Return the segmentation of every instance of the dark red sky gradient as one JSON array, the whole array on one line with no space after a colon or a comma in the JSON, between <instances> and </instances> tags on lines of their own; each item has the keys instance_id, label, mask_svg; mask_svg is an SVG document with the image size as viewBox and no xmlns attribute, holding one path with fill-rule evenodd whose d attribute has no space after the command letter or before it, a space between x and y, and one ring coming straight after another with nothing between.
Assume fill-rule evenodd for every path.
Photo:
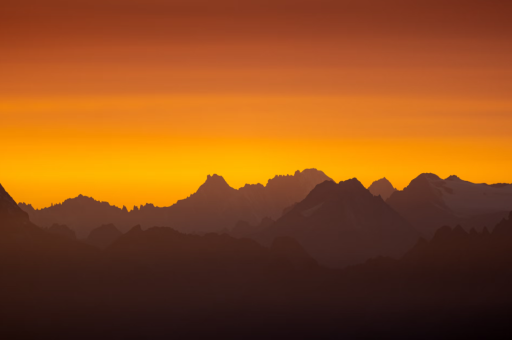
<instances>
[{"instance_id":1,"label":"dark red sky gradient","mask_svg":"<svg viewBox=\"0 0 512 340\"><path fill-rule=\"evenodd\" d=\"M66 40L73 35L80 38L103 40L124 38L129 41L152 38L156 40L170 38L187 41L218 41L248 39L301 39L355 38L404 37L416 39L441 38L488 39L508 38L512 29L510 18L512 7L511 2L494 0L483 1L435 0L427 1L383 0L337 0L299 0L193 1L136 1L132 0L118 1L108 0L76 1L21 1L2 1L2 37L15 42L20 38L48 39L55 42L55 36Z\"/></svg>"},{"instance_id":2,"label":"dark red sky gradient","mask_svg":"<svg viewBox=\"0 0 512 340\"><path fill-rule=\"evenodd\" d=\"M109 92L163 93L174 92L213 92L216 83L219 92L253 92L288 93L295 91L325 93L351 92L380 91L386 94L407 91L419 94L436 90L438 94L477 95L508 97L510 87L504 84L510 77L512 22L512 5L506 1L381 1L252 1L118 1L3 1L0 16L1 63L5 81L0 84L3 93L48 92L58 93ZM230 79L229 69L243 75L247 70L268 72L292 70L297 76L292 85L277 76L270 82L261 81L250 75L245 75L246 83ZM326 79L322 74L333 69L345 69L350 86L343 86L337 78L326 82L308 78ZM378 69L382 80L360 81L349 72L369 68ZM151 72L166 74L171 69L183 86L164 85ZM447 72L440 86L432 86L439 78L421 80L425 75L417 75L409 69L420 69L431 75ZM460 75L458 70L475 72L482 86L470 85L475 76ZM398 86L390 69L402 74L404 86ZM83 70L87 76L101 74L100 79L91 82L76 70ZM225 70L227 81L209 73ZM190 79L195 79L194 70L202 75L189 86ZM41 78L50 80L45 86L39 84ZM77 80L71 87L67 76ZM124 79L130 71L136 75ZM54 76L44 75L45 69ZM382 85L389 80L390 86ZM178 76L185 71L187 76Z\"/></svg>"}]
</instances>

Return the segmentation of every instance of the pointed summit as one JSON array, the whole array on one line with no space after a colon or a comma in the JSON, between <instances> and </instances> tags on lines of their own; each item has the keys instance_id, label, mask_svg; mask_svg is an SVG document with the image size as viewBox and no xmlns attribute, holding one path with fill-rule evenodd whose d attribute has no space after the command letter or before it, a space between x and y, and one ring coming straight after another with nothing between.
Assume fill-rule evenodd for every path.
<instances>
[{"instance_id":1,"label":"pointed summit","mask_svg":"<svg viewBox=\"0 0 512 340\"><path fill-rule=\"evenodd\" d=\"M231 187L230 187L223 177L216 174L208 175L205 183L200 186L197 192L198 194L215 195L215 196L219 195L223 196L227 194L231 194L237 190Z\"/></svg>"},{"instance_id":2,"label":"pointed summit","mask_svg":"<svg viewBox=\"0 0 512 340\"><path fill-rule=\"evenodd\" d=\"M328 266L340 267L365 261L371 257L380 256L399 256L413 245L418 236L415 230L396 212L387 205L382 199L374 197L357 179L353 178L337 184L331 181L326 181L317 185L304 200L295 205L271 226L261 233L261 240L270 244L271 240L281 236L292 237L304 247L306 251L321 263Z\"/></svg>"},{"instance_id":3,"label":"pointed summit","mask_svg":"<svg viewBox=\"0 0 512 340\"><path fill-rule=\"evenodd\" d=\"M340 187L345 189L346 190L351 190L354 192L367 192L366 189L360 181L356 178L352 178L345 181L340 181L338 185Z\"/></svg>"},{"instance_id":4,"label":"pointed summit","mask_svg":"<svg viewBox=\"0 0 512 340\"><path fill-rule=\"evenodd\" d=\"M384 201L385 201L397 190L392 186L391 182L384 177L384 178L378 180L372 183L368 189L374 196L381 196Z\"/></svg>"}]
</instances>

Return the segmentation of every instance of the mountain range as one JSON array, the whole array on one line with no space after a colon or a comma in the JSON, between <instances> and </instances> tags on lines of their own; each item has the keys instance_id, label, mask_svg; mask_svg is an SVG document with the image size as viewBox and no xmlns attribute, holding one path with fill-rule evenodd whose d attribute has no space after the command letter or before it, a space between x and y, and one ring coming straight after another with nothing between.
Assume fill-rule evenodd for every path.
<instances>
[{"instance_id":1,"label":"mountain range","mask_svg":"<svg viewBox=\"0 0 512 340\"><path fill-rule=\"evenodd\" d=\"M296 171L294 175L276 176L268 181L265 186L261 184L247 185L237 190L229 186L222 176L214 175L208 175L206 181L194 194L168 207L156 207L150 203L128 211L126 207L120 208L113 206L106 202L100 202L89 197L80 195L75 198L66 200L60 204L56 204L46 208L36 210L30 204L20 203L19 207L29 214L31 220L40 226L46 228L56 223L66 225L76 232L78 238L86 238L90 231L98 226L111 223L117 226L124 233L136 224L146 228L157 226L165 226L189 233L200 233L225 230L233 228L237 222L241 220L256 224L260 223L263 218L278 219L282 214L284 209L304 199L311 190L318 184L331 179L322 172L315 169L307 169L302 171Z\"/></svg>"},{"instance_id":2,"label":"mountain range","mask_svg":"<svg viewBox=\"0 0 512 340\"><path fill-rule=\"evenodd\" d=\"M167 226L184 233L226 233L235 237L249 237L268 247L276 236L293 237L322 264L332 266L343 266L360 262L377 255L399 256L421 235L429 240L440 226L461 226L467 231L474 227L479 232L486 226L492 227L505 217L512 208L512 185L502 184L493 185L476 184L451 176L444 180L433 174L422 174L416 178L403 190L396 190L388 180L384 178L373 183L367 190L355 179L336 184L322 172L315 169L307 169L292 176L278 176L268 181L267 185L246 185L238 190L230 187L223 177L209 174L206 181L195 193L171 206L162 208L147 204L129 212L125 207L121 209L82 195L45 209L37 210L21 202L18 206L26 211L31 220L55 233L67 233L70 238L74 231L78 238L84 240L95 229L103 225L114 225L119 234L114 230L102 241L85 241L103 248L110 244L122 233L139 224L144 229L155 226Z\"/></svg>"},{"instance_id":3,"label":"mountain range","mask_svg":"<svg viewBox=\"0 0 512 340\"><path fill-rule=\"evenodd\" d=\"M316 186L307 197L274 223L253 237L269 242L275 238L281 236L293 237L316 259L325 265L339 267L362 262L376 256L400 256L416 242L418 234L410 224L384 202L381 197L374 197L356 178L338 183L327 181Z\"/></svg>"},{"instance_id":4,"label":"mountain range","mask_svg":"<svg viewBox=\"0 0 512 340\"><path fill-rule=\"evenodd\" d=\"M512 185L501 184L497 185L477 184L462 180L456 176L451 176L443 180L435 174L425 173L416 178L405 188L401 191L396 191L387 199L386 203L399 213L427 238L432 237L434 233L440 226L447 225L453 227L460 224L467 232L472 228L479 230L486 226L491 228L508 215L508 213L512 208Z\"/></svg>"},{"instance_id":5,"label":"mountain range","mask_svg":"<svg viewBox=\"0 0 512 340\"><path fill-rule=\"evenodd\" d=\"M374 196L355 179L337 183L326 181L319 184L303 199L275 221L266 218L255 232L269 244L265 247L254 240L215 233L187 234L165 227L142 228L137 225L121 236L112 225L100 227L97 232L115 236L101 249L74 240L62 224L46 230L35 225L0 185L0 306L2 334L9 338L62 338L87 339L100 336L126 338L206 337L214 334L226 337L247 332L247 338L282 336L328 338L418 338L429 339L509 336L512 275L512 212L492 227L467 231L460 226L439 226L429 240L420 239L401 255L392 254L393 244L402 247L400 240L408 242L412 226L378 196ZM349 258L358 250L350 242L378 249L370 260L342 269L326 269L308 251L308 247L324 260L337 249L330 244L329 237L340 244ZM328 251L323 251L313 242L325 242ZM377 255L389 251L393 257ZM488 186L499 190L508 186Z\"/></svg>"}]
</instances>

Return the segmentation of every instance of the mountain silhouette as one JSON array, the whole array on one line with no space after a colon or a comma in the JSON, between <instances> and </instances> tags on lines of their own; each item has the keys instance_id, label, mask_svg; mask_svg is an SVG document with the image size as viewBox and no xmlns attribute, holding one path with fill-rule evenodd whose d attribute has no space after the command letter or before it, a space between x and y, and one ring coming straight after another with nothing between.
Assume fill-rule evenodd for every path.
<instances>
[{"instance_id":1,"label":"mountain silhouette","mask_svg":"<svg viewBox=\"0 0 512 340\"><path fill-rule=\"evenodd\" d=\"M33 209L30 204L20 203L19 207L25 210L33 222L42 227L49 227L55 223L67 225L76 232L78 238L83 239L97 226L111 223L117 226L121 232L127 232L133 225L138 224L145 228L156 226L167 226L183 232L194 233L203 233L233 228L238 221L245 221L256 226L266 217L276 219L280 217L284 209L301 200L319 183L331 179L322 172L315 169L307 169L301 172L297 171L294 175L276 176L269 180L266 186L260 184L246 185L238 190L229 186L222 176L214 175L208 175L205 183L200 186L197 192L169 207L156 207L150 203L130 211L125 208L119 208L83 195L66 200L62 203L38 210Z\"/></svg>"},{"instance_id":2,"label":"mountain silhouette","mask_svg":"<svg viewBox=\"0 0 512 340\"><path fill-rule=\"evenodd\" d=\"M2 282L6 287L17 284L22 285L31 284L38 277L44 280L50 285L57 280L64 281L75 276L96 260L97 253L90 247L82 244L74 239L72 230L63 225L54 225L46 231L30 221L27 213L20 209L14 200L0 184L0 268Z\"/></svg>"},{"instance_id":3,"label":"mountain silhouette","mask_svg":"<svg viewBox=\"0 0 512 340\"><path fill-rule=\"evenodd\" d=\"M120 226L121 230L127 230L135 224L142 220L145 221L148 226L161 225L165 222L165 211L161 208L154 207L152 204L141 205L128 212L124 206L122 209L111 205L107 202L101 202L87 196L80 195L75 198L68 199L59 204L55 204L50 207L37 210L33 209L31 205L20 203L19 207L23 209L29 214L31 221L44 228L48 228L55 223L66 225L75 231L78 239L85 239L93 229L97 228L98 225L113 223Z\"/></svg>"},{"instance_id":4,"label":"mountain silhouette","mask_svg":"<svg viewBox=\"0 0 512 340\"><path fill-rule=\"evenodd\" d=\"M52 234L59 235L63 237L65 237L69 239L76 239L76 237L75 232L65 225L60 225L55 223L47 229L48 232Z\"/></svg>"},{"instance_id":5,"label":"mountain silhouette","mask_svg":"<svg viewBox=\"0 0 512 340\"><path fill-rule=\"evenodd\" d=\"M122 233L112 224L106 224L108 225L103 225L91 231L85 242L88 244L92 245L101 249L105 249L121 237Z\"/></svg>"},{"instance_id":6,"label":"mountain silhouette","mask_svg":"<svg viewBox=\"0 0 512 340\"><path fill-rule=\"evenodd\" d=\"M444 180L433 174L422 174L416 178L402 191L395 191L386 202L428 238L432 237L434 232L440 225L455 226L459 224L467 231L473 228L480 230L485 226L492 226L508 215L508 211L512 210L512 186L492 186L484 184L476 184L462 180L456 176L450 176Z\"/></svg>"},{"instance_id":7,"label":"mountain silhouette","mask_svg":"<svg viewBox=\"0 0 512 340\"><path fill-rule=\"evenodd\" d=\"M390 197L392 193L396 191L396 190L392 185L386 178L382 178L372 183L368 189L374 196L378 196L380 195L385 202L389 197Z\"/></svg>"},{"instance_id":8,"label":"mountain silhouette","mask_svg":"<svg viewBox=\"0 0 512 340\"><path fill-rule=\"evenodd\" d=\"M512 212L510 212L508 218L504 218L489 232L486 228L479 232L472 228L469 233L459 225L454 228L444 226L438 229L430 241L421 241L404 256L403 261L419 266L426 266L430 268L439 268L439 270L450 270L450 268L462 268L485 272L489 275L512 275L512 268L506 269L512 260L512 218ZM504 271L502 273L492 272L497 270ZM508 274L504 270L509 270Z\"/></svg>"},{"instance_id":9,"label":"mountain silhouette","mask_svg":"<svg viewBox=\"0 0 512 340\"><path fill-rule=\"evenodd\" d=\"M129 260L140 265L149 265L158 270L167 270L171 268L175 270L183 270L189 274L200 273L204 275L218 275L221 271L226 275L239 275L243 272L265 271L273 268L280 270L310 269L317 267L316 263L297 242L291 239L278 239L268 248L262 246L253 240L247 239L237 239L227 235L212 234L200 235L183 234L170 228L162 227L154 227L143 231L140 226L135 226L105 250L110 257L117 259Z\"/></svg>"},{"instance_id":10,"label":"mountain silhouette","mask_svg":"<svg viewBox=\"0 0 512 340\"><path fill-rule=\"evenodd\" d=\"M102 250L62 236L52 234L33 224L7 193L0 186L0 295L2 318L2 334L8 338L61 338L86 339L102 337L130 338L209 337L213 334L227 338L244 333L249 338L279 337L428 339L508 336L512 293L512 212L490 229L465 231L461 226L437 228L430 240L420 239L399 259L372 255L391 253L409 241L410 226L379 197L374 197L356 179L338 183L326 181L316 186L306 198L293 206L289 212L273 223L269 218L262 234L269 233L268 247L253 240L212 233L201 235L187 234L165 227L133 228ZM372 257L363 263L341 269L325 269L311 256L308 247L323 255L322 261L339 264ZM98 231L115 231L115 226L101 226Z\"/></svg>"},{"instance_id":11,"label":"mountain silhouette","mask_svg":"<svg viewBox=\"0 0 512 340\"><path fill-rule=\"evenodd\" d=\"M382 198L373 196L356 178L338 183L326 181L316 186L305 199L293 207L290 211L256 237L266 242L280 236L290 236L297 240L306 250L310 254L322 264L337 267L362 262L372 257L385 255L394 256L402 255L416 240L418 235L411 225L385 203Z\"/></svg>"}]
</instances>

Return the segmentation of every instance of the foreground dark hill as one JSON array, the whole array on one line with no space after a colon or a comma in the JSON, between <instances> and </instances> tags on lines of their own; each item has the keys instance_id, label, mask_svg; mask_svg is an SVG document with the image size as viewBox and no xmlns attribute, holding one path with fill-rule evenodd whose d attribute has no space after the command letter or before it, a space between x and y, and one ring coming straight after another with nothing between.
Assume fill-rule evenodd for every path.
<instances>
[{"instance_id":1,"label":"foreground dark hill","mask_svg":"<svg viewBox=\"0 0 512 340\"><path fill-rule=\"evenodd\" d=\"M307 197L256 237L267 242L278 236L290 236L294 238L316 259L323 264L337 267L362 262L374 256L399 256L412 246L417 239L418 235L411 225L385 203L381 197L374 197L356 178L338 183L327 181L316 186Z\"/></svg>"},{"instance_id":2,"label":"foreground dark hill","mask_svg":"<svg viewBox=\"0 0 512 340\"><path fill-rule=\"evenodd\" d=\"M386 178L382 178L372 183L368 189L374 196L378 196L380 195L385 202L396 190L392 185Z\"/></svg>"},{"instance_id":3,"label":"foreground dark hill","mask_svg":"<svg viewBox=\"0 0 512 340\"><path fill-rule=\"evenodd\" d=\"M455 176L451 176L444 180L433 174L422 174L412 181L404 190L394 192L386 202L427 237L432 237L433 233L439 226L446 225L453 227L459 224L467 231L473 228L480 230L486 225L489 229L508 215L508 211L512 210L512 185L498 185L476 184L462 180Z\"/></svg>"},{"instance_id":4,"label":"foreground dark hill","mask_svg":"<svg viewBox=\"0 0 512 340\"><path fill-rule=\"evenodd\" d=\"M167 226L184 232L195 233L218 231L233 228L238 221L243 220L257 225L265 217L276 219L282 215L283 210L293 204L302 200L317 184L330 179L322 172L315 169L307 169L302 172L298 171L292 176L277 176L269 180L266 186L260 184L246 185L238 190L230 187L222 177L217 175L208 176L206 181L195 193L171 206L162 208L147 204L129 211L125 207L121 209L106 202L100 202L82 195L47 208L36 210L29 205L20 202L20 207L29 214L31 220L36 224L42 227L49 227L55 223L66 225L76 232L78 238L86 238L92 229L98 226L111 223L115 225L124 233L138 223L144 228L155 226Z\"/></svg>"}]
</instances>

